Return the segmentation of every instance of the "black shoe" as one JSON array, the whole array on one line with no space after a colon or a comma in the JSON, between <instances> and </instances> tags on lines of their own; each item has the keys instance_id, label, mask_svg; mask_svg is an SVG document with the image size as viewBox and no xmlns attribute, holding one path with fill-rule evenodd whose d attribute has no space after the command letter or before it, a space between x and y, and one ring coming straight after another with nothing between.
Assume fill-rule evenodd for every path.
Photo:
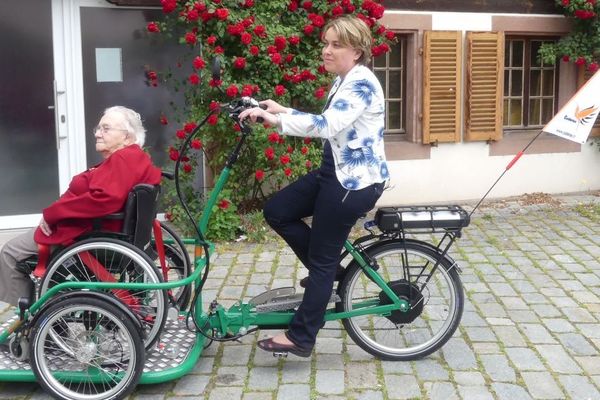
<instances>
[{"instance_id":1,"label":"black shoe","mask_svg":"<svg viewBox=\"0 0 600 400\"><path fill-rule=\"evenodd\" d=\"M258 347L266 351L274 353L291 353L300 357L310 357L313 349L304 349L294 344L288 345L280 344L273 341L273 338L267 338L269 339L264 339L257 342ZM289 338L286 331L285 335Z\"/></svg>"},{"instance_id":2,"label":"black shoe","mask_svg":"<svg viewBox=\"0 0 600 400\"><path fill-rule=\"evenodd\" d=\"M339 264L336 271L336 275L334 281L342 281L346 273L346 269L340 265ZM305 277L299 281L299 286L305 289L308 283L308 277Z\"/></svg>"}]
</instances>

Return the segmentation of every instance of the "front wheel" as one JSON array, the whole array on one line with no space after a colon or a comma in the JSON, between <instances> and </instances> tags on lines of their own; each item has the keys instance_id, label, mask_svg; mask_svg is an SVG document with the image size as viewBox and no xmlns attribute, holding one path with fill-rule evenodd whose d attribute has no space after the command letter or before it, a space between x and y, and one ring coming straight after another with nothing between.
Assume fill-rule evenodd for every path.
<instances>
[{"instance_id":1,"label":"front wheel","mask_svg":"<svg viewBox=\"0 0 600 400\"><path fill-rule=\"evenodd\" d=\"M58 300L44 311L33 327L31 333L31 367L40 385L55 398L67 400L103 400L124 398L133 390L138 382L144 367L144 345L136 326L129 315L118 307L103 299L82 296L76 299L69 298Z\"/></svg>"},{"instance_id":2,"label":"front wheel","mask_svg":"<svg viewBox=\"0 0 600 400\"><path fill-rule=\"evenodd\" d=\"M367 352L384 360L406 361L422 358L436 351L448 341L458 327L464 307L464 293L455 263L448 258L443 258L434 270L439 254L427 245L414 241L399 241L377 244L367 249L366 253L371 260L371 264L379 267L378 271L397 296L411 303L411 308L408 312L394 311L388 315L372 314L343 319L343 325L354 342ZM391 304L392 302L379 286L370 280L355 261L353 262L338 290L341 300L336 306L338 312L350 311L370 305Z\"/></svg>"}]
</instances>

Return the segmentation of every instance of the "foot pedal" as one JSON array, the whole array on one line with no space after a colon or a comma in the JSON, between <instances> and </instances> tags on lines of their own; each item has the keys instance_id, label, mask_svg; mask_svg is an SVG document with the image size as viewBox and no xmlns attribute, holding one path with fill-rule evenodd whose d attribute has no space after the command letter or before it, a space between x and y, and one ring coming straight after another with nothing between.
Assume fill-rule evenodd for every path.
<instances>
[{"instance_id":1,"label":"foot pedal","mask_svg":"<svg viewBox=\"0 0 600 400\"><path fill-rule=\"evenodd\" d=\"M256 313L264 313L268 312L290 310L294 309L300 305L302 301L304 293L300 293L298 294L294 294L287 296L274 297L267 303L260 304L256 305ZM340 297L333 291L328 303L333 303L341 301Z\"/></svg>"},{"instance_id":2,"label":"foot pedal","mask_svg":"<svg viewBox=\"0 0 600 400\"><path fill-rule=\"evenodd\" d=\"M283 287L281 288L277 288L267 291L256 296L249 300L248 304L255 305L259 305L271 302L275 298L294 295L296 290L294 287Z\"/></svg>"}]
</instances>

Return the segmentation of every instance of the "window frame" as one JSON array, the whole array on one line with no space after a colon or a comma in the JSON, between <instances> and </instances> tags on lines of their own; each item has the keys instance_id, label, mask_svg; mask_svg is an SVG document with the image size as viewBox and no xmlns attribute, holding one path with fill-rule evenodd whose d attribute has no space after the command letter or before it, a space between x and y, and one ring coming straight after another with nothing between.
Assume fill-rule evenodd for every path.
<instances>
[{"instance_id":1,"label":"window frame","mask_svg":"<svg viewBox=\"0 0 600 400\"><path fill-rule=\"evenodd\" d=\"M506 34L505 39L505 52L510 43L515 40L524 40L524 48L523 71L522 122L528 124L530 116L529 111L531 98L530 91L531 57L531 42L536 41L544 42L549 41L557 41L560 37L552 36L531 34L527 35L520 34L518 35ZM552 115L555 115L558 110L559 94L560 63L556 62L554 65L553 98ZM512 132L523 131L539 130L549 121L536 125L505 125L503 120L502 129L507 134ZM504 94L504 87L502 94L503 110L503 114L505 111L504 106L504 102L507 97ZM502 70L507 71L506 60ZM509 78L507 84L511 84Z\"/></svg>"}]
</instances>

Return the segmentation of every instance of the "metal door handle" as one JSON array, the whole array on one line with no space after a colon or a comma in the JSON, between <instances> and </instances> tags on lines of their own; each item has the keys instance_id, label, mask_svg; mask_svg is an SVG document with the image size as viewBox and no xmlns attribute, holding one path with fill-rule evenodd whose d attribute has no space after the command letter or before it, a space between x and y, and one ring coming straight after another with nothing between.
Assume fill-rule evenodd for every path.
<instances>
[{"instance_id":1,"label":"metal door handle","mask_svg":"<svg viewBox=\"0 0 600 400\"><path fill-rule=\"evenodd\" d=\"M55 133L57 150L60 150L60 126L59 128L60 123L64 123L65 119L64 115L59 118L57 105L58 101L58 95L66 93L63 91L59 91L57 88L57 84L56 80L53 80L53 93L54 105L48 105L48 109L54 110L55 124Z\"/></svg>"}]
</instances>

